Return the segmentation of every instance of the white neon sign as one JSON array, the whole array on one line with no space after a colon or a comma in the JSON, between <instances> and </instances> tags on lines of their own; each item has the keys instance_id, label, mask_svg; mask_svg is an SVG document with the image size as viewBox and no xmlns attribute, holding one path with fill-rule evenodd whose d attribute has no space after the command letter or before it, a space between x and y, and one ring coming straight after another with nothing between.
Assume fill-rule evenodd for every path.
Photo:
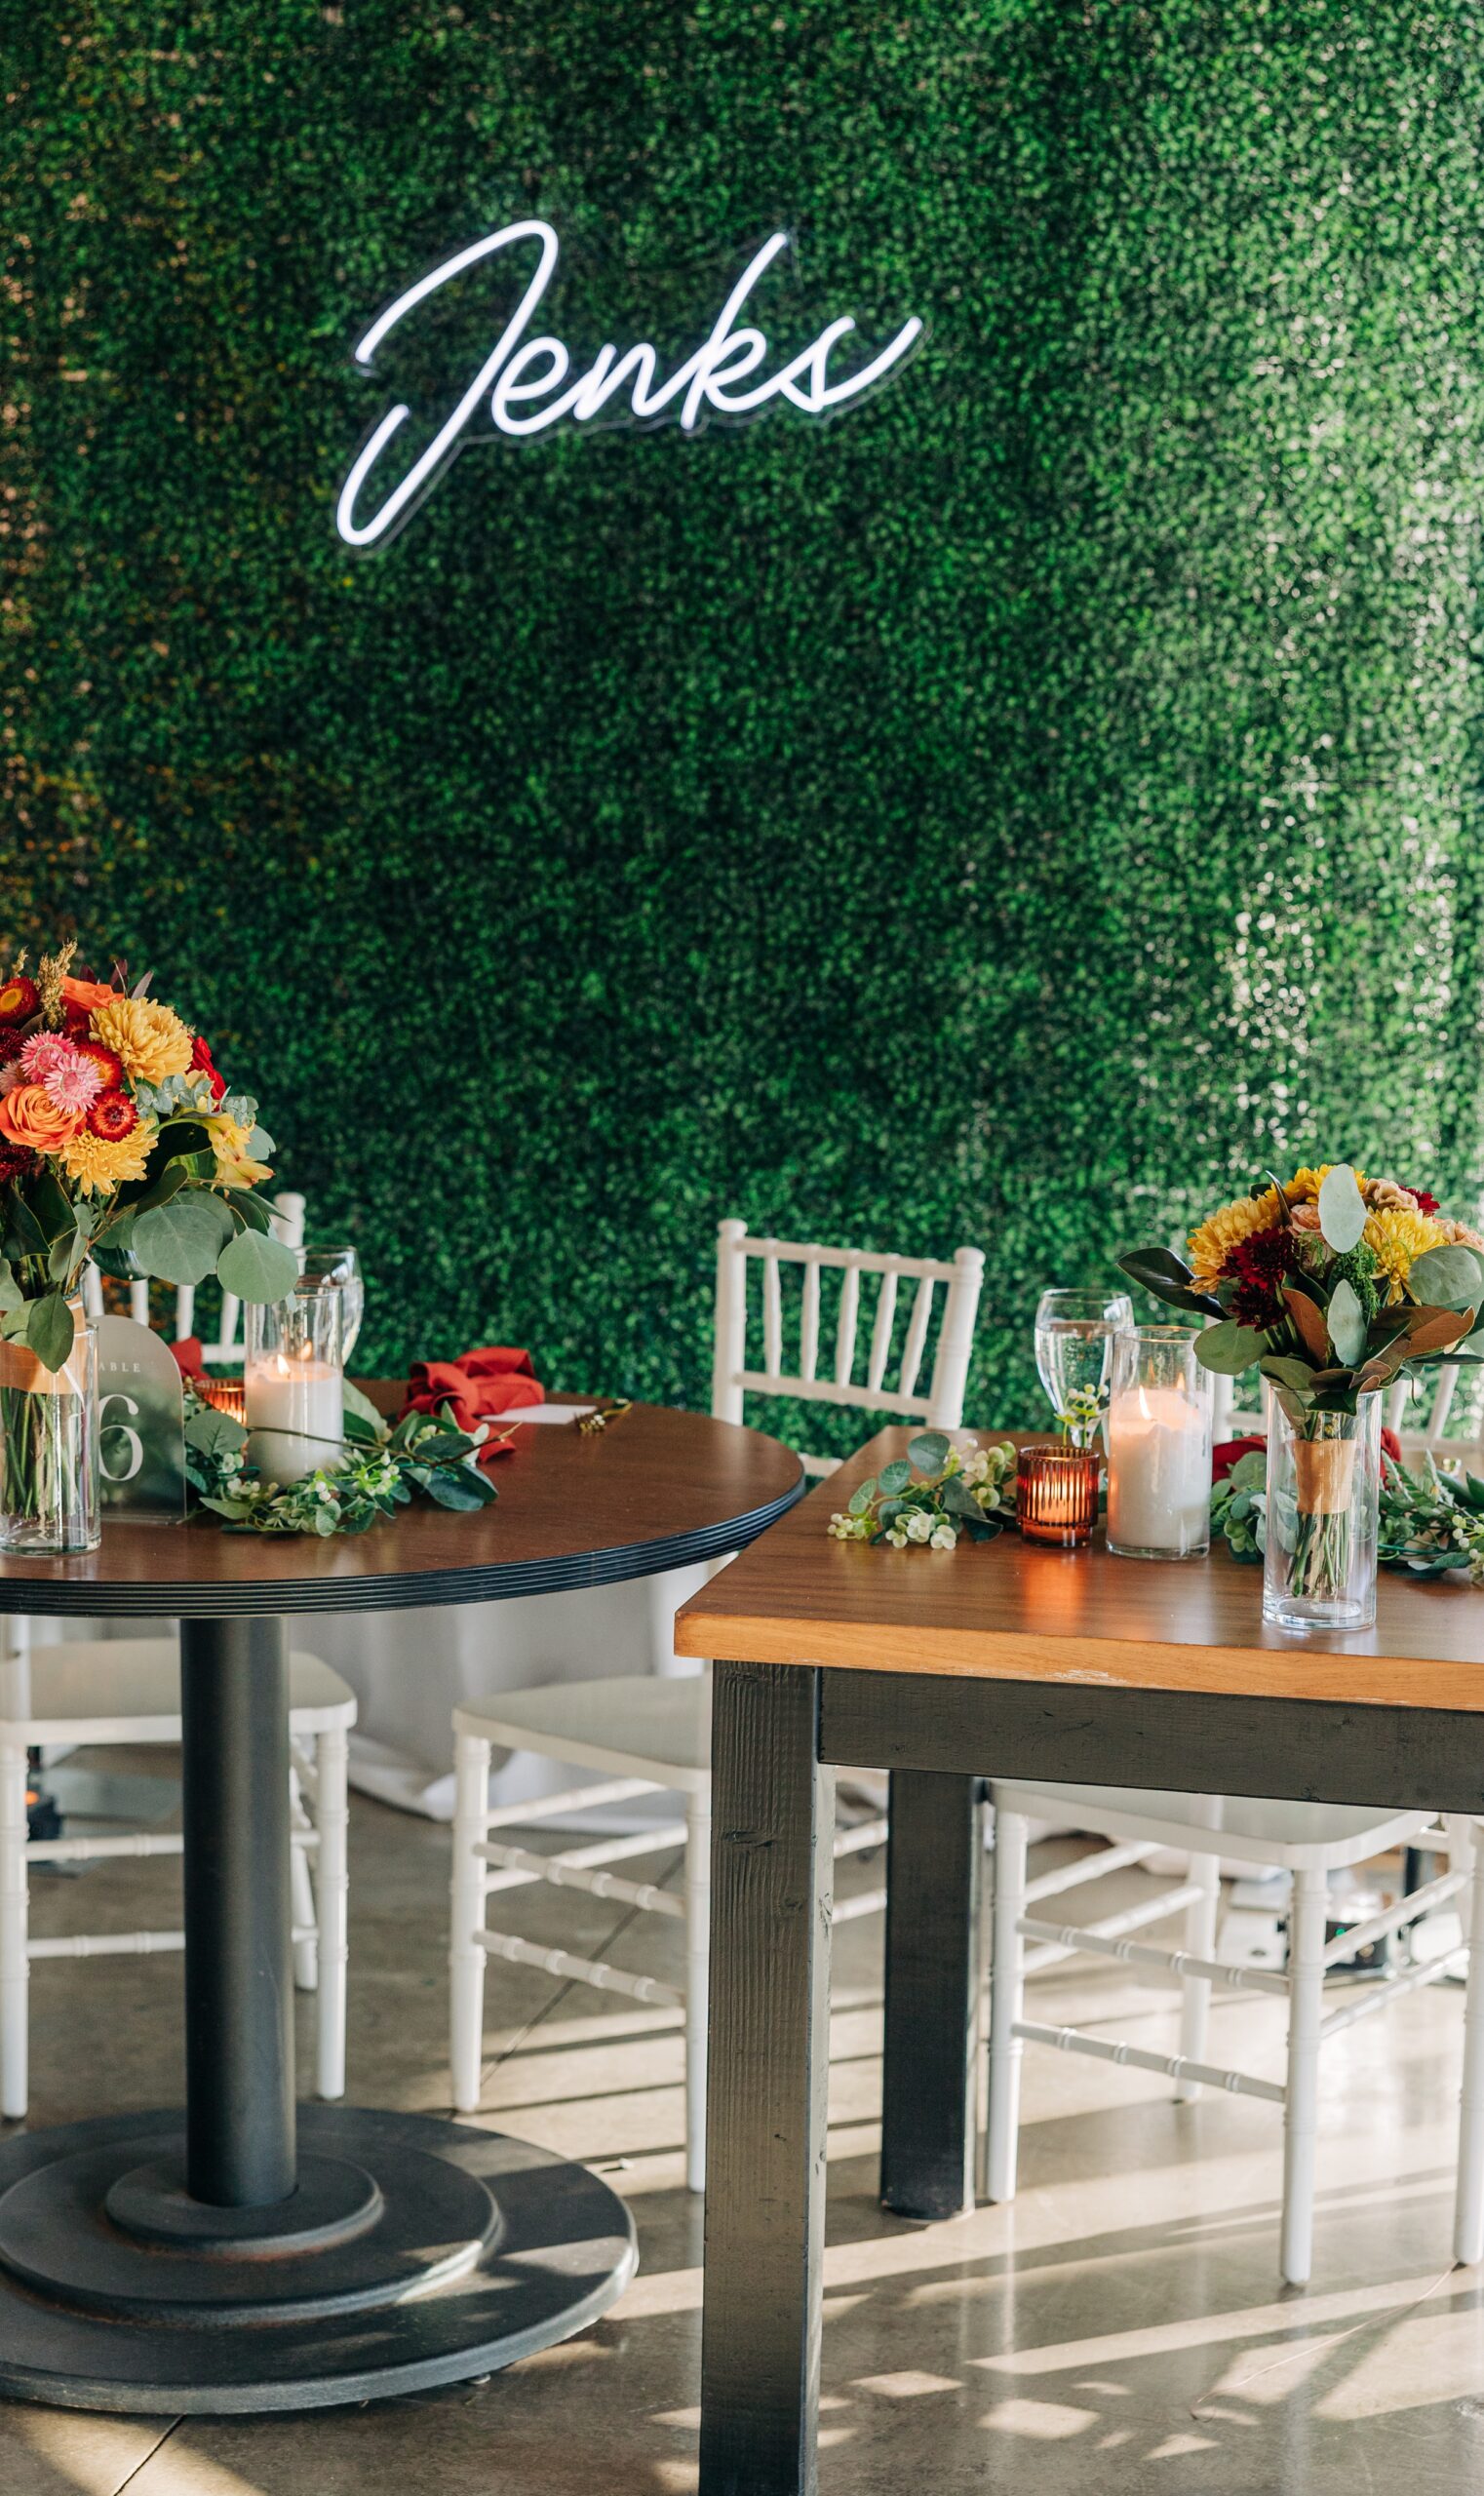
<instances>
[{"instance_id":1,"label":"white neon sign","mask_svg":"<svg viewBox=\"0 0 1484 2496\"><path fill-rule=\"evenodd\" d=\"M490 353L435 435L368 519L357 519L357 503L382 454L410 417L409 406L396 404L380 418L345 479L335 510L338 533L349 546L368 547L385 538L405 521L466 439L485 401L494 432L516 440L533 437L566 420L585 425L628 397L627 413L643 424L673 417L686 433L697 430L709 410L729 418L748 417L780 399L807 415L823 416L856 399L899 366L922 336L923 322L910 318L876 357L832 380L831 354L857 326L849 315L832 320L805 349L747 388L740 386L766 363L769 342L761 328L738 325L738 317L759 280L790 243L786 232L772 234L744 268L704 343L662 381L653 345L602 346L590 365L569 381L573 359L561 338L525 334L555 272L560 247L556 230L538 218L505 225L451 256L399 296L372 324L354 351L357 364L369 370L383 340L422 301L475 264L514 246L536 244L537 265Z\"/></svg>"}]
</instances>

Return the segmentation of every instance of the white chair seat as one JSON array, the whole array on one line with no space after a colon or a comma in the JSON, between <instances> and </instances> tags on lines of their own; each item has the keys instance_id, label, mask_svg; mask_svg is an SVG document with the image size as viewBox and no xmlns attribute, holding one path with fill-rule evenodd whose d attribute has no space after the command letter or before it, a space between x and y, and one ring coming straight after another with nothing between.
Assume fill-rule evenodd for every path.
<instances>
[{"instance_id":1,"label":"white chair seat","mask_svg":"<svg viewBox=\"0 0 1484 2496\"><path fill-rule=\"evenodd\" d=\"M453 1712L456 1733L620 1774L647 1777L678 1790L702 1794L709 1786L712 1685L710 1673L674 1678L624 1676L502 1694L487 1702L467 1702Z\"/></svg>"},{"instance_id":2,"label":"white chair seat","mask_svg":"<svg viewBox=\"0 0 1484 2496\"><path fill-rule=\"evenodd\" d=\"M179 1655L175 1638L139 1638L39 1646L0 1667L0 1723L24 1724L27 1742L40 1745L96 1741L177 1742L180 1737ZM354 1722L354 1692L331 1666L310 1653L293 1654L290 1664L290 1705L293 1730L301 1735L333 1730Z\"/></svg>"},{"instance_id":3,"label":"white chair seat","mask_svg":"<svg viewBox=\"0 0 1484 2496\"><path fill-rule=\"evenodd\" d=\"M991 1787L996 1808L1037 1818L1052 1817L1076 1829L1122 1839L1149 1839L1188 1853L1238 1856L1254 1863L1325 1869L1361 1863L1406 1844L1432 1820L1432 1814L1229 1796L1222 1799L1219 1825L1210 1825L1208 1801L1181 1793L1068 1784L1019 1784L996 1779Z\"/></svg>"}]
</instances>

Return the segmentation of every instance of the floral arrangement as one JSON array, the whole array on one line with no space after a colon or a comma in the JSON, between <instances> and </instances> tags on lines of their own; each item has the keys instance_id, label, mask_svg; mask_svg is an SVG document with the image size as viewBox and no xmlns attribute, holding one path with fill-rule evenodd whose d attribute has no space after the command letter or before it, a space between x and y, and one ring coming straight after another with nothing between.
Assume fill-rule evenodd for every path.
<instances>
[{"instance_id":1,"label":"floral arrangement","mask_svg":"<svg viewBox=\"0 0 1484 2496\"><path fill-rule=\"evenodd\" d=\"M918 1546L941 1550L955 1548L961 1533L978 1541L987 1541L1015 1520L1017 1456L1009 1441L985 1448L973 1442L955 1444L944 1432L926 1431L913 1437L905 1459L897 1459L857 1486L845 1511L835 1513L827 1530L832 1539L886 1544L898 1549Z\"/></svg>"},{"instance_id":2,"label":"floral arrangement","mask_svg":"<svg viewBox=\"0 0 1484 2496\"><path fill-rule=\"evenodd\" d=\"M241 1424L204 1402L187 1385L186 1472L199 1506L224 1519L228 1531L327 1536L364 1532L421 1494L447 1509L469 1511L484 1507L498 1496L481 1467L489 1426L482 1422L468 1434L435 1416L411 1411L391 1426L347 1380L344 1387L344 1459L286 1487L262 1482L247 1460L248 1433Z\"/></svg>"},{"instance_id":3,"label":"floral arrangement","mask_svg":"<svg viewBox=\"0 0 1484 2496\"><path fill-rule=\"evenodd\" d=\"M148 974L132 986L121 966L107 982L73 974L74 945L69 943L26 972L24 954L0 984L0 1336L24 1345L50 1373L63 1369L74 1335L73 1298L89 1259L107 1272L195 1285L214 1272L240 1301L272 1301L292 1290L297 1271L293 1254L271 1233L269 1206L254 1190L272 1175L264 1157L274 1150L250 1097L230 1092L208 1045L171 1007L150 997Z\"/></svg>"},{"instance_id":4,"label":"floral arrangement","mask_svg":"<svg viewBox=\"0 0 1484 2496\"><path fill-rule=\"evenodd\" d=\"M1467 1472L1457 1476L1440 1470L1426 1454L1413 1469L1387 1452L1381 1467L1379 1558L1382 1566L1403 1574L1432 1578L1465 1568L1473 1584L1484 1584L1484 1480ZM1233 1558L1249 1561L1262 1560L1267 1539L1266 1457L1260 1442L1248 1447L1213 1485L1211 1511L1213 1532L1223 1536Z\"/></svg>"},{"instance_id":5,"label":"floral arrangement","mask_svg":"<svg viewBox=\"0 0 1484 2496\"><path fill-rule=\"evenodd\" d=\"M1144 1247L1118 1259L1123 1271L1163 1303L1215 1319L1197 1338L1196 1356L1212 1372L1235 1376L1255 1366L1270 1384L1292 1432L1293 1520L1283 1533L1289 1584L1295 1595L1323 1601L1347 1583L1360 1405L1394 1379L1443 1359L1478 1361L1484 1337L1468 1342L1484 1301L1484 1235L1442 1212L1429 1191L1365 1176L1345 1163L1302 1168L1284 1184L1274 1177L1207 1216L1191 1235L1189 1265L1166 1247Z\"/></svg>"}]
</instances>

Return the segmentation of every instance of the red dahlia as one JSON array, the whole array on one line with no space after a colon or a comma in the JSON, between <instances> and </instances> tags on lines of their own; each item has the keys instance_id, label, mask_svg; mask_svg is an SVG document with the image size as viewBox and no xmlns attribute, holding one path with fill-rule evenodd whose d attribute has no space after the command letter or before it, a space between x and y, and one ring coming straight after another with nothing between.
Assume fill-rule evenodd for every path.
<instances>
[{"instance_id":1,"label":"red dahlia","mask_svg":"<svg viewBox=\"0 0 1484 2496\"><path fill-rule=\"evenodd\" d=\"M209 1074L214 1101L219 1103L225 1094L227 1088L225 1079L215 1067L210 1043L198 1034L193 1040L191 1067L193 1072L205 1071Z\"/></svg>"},{"instance_id":2,"label":"red dahlia","mask_svg":"<svg viewBox=\"0 0 1484 2496\"><path fill-rule=\"evenodd\" d=\"M0 1028L13 1029L21 1026L32 1018L40 1009L40 992L35 982L25 975L18 974L0 986Z\"/></svg>"},{"instance_id":3,"label":"red dahlia","mask_svg":"<svg viewBox=\"0 0 1484 2496\"><path fill-rule=\"evenodd\" d=\"M0 1186L14 1179L27 1175L36 1163L36 1156L27 1150L0 1142Z\"/></svg>"},{"instance_id":4,"label":"red dahlia","mask_svg":"<svg viewBox=\"0 0 1484 2496\"><path fill-rule=\"evenodd\" d=\"M0 1068L15 1062L20 1056L25 1044L24 1034L19 1031L0 1029Z\"/></svg>"},{"instance_id":5,"label":"red dahlia","mask_svg":"<svg viewBox=\"0 0 1484 2496\"><path fill-rule=\"evenodd\" d=\"M1439 1201L1426 1190L1414 1190L1419 1210L1425 1216L1433 1216L1439 1212Z\"/></svg>"},{"instance_id":6,"label":"red dahlia","mask_svg":"<svg viewBox=\"0 0 1484 2496\"><path fill-rule=\"evenodd\" d=\"M81 1036L73 1042L80 1053L90 1058L99 1069L104 1090L120 1089L123 1082L123 1066L119 1056L100 1042Z\"/></svg>"},{"instance_id":7,"label":"red dahlia","mask_svg":"<svg viewBox=\"0 0 1484 2496\"><path fill-rule=\"evenodd\" d=\"M1230 1265L1239 1281L1230 1311L1239 1323L1263 1329L1272 1325L1283 1315L1281 1286L1288 1263L1288 1241L1283 1229L1273 1228L1252 1234L1235 1244L1230 1254Z\"/></svg>"},{"instance_id":8,"label":"red dahlia","mask_svg":"<svg viewBox=\"0 0 1484 2496\"><path fill-rule=\"evenodd\" d=\"M138 1125L138 1115L133 1104L121 1090L109 1089L101 1092L95 1100L88 1115L88 1127L93 1134L105 1141L118 1141L128 1136Z\"/></svg>"}]
</instances>

